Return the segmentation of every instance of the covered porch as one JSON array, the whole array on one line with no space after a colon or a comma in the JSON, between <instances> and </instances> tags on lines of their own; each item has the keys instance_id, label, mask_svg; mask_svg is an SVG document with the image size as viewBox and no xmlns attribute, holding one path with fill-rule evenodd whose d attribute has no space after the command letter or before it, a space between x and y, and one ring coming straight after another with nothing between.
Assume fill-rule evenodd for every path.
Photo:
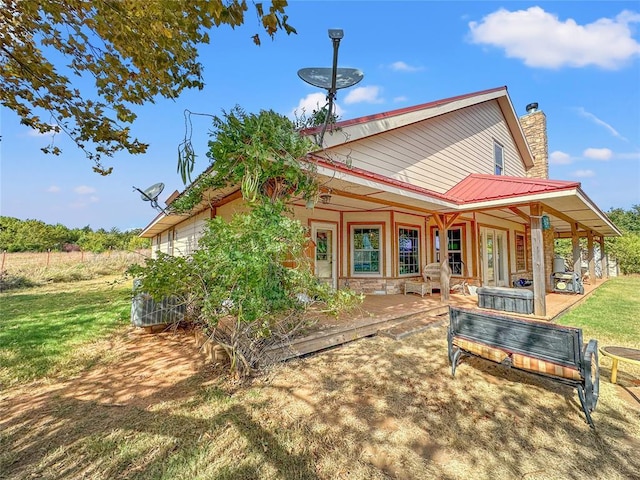
<instances>
[{"instance_id":1,"label":"covered porch","mask_svg":"<svg viewBox=\"0 0 640 480\"><path fill-rule=\"evenodd\" d=\"M385 336L398 340L427 329L448 323L448 305L478 309L478 296L459 293L450 293L448 302L442 299L440 292L422 297L415 294L367 295L362 304L353 311L338 317L323 317L307 335L297 338L288 346L279 345L271 348L272 354L282 360L294 358L341 345L362 338L375 335ZM584 284L584 294L547 293L545 297L546 305L546 315L522 315L509 312L490 311L537 321L553 321L576 305L582 302L607 280L599 278Z\"/></svg>"}]
</instances>

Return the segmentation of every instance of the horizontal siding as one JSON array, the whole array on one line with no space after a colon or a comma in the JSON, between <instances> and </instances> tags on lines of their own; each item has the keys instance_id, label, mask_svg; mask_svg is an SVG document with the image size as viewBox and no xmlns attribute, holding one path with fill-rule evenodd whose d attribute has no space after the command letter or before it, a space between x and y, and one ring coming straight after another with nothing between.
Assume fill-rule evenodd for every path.
<instances>
[{"instance_id":1,"label":"horizontal siding","mask_svg":"<svg viewBox=\"0 0 640 480\"><path fill-rule=\"evenodd\" d=\"M175 238L173 255L178 256L184 256L192 254L198 248L198 242L202 235L205 225L205 221L211 217L208 209L194 216L179 224L175 228Z\"/></svg>"},{"instance_id":2,"label":"horizontal siding","mask_svg":"<svg viewBox=\"0 0 640 480\"><path fill-rule=\"evenodd\" d=\"M492 101L470 107L339 147L329 150L329 157L344 162L348 160L353 166L385 176L442 193L448 190L471 173L493 174L493 143L495 138L504 148L505 162L504 175L525 176L524 166L497 102Z\"/></svg>"}]
</instances>

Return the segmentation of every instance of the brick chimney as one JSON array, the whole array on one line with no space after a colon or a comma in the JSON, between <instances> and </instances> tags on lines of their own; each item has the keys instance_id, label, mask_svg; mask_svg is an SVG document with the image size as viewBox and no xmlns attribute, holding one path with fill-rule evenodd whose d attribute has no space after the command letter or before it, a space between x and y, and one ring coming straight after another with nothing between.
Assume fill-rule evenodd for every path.
<instances>
[{"instance_id":1,"label":"brick chimney","mask_svg":"<svg viewBox=\"0 0 640 480\"><path fill-rule=\"evenodd\" d=\"M538 103L532 103L526 106L527 113L519 119L522 128L534 159L534 166L527 171L527 176L531 178L542 178L549 179L548 156L548 145L546 121L546 116L538 107Z\"/></svg>"}]
</instances>

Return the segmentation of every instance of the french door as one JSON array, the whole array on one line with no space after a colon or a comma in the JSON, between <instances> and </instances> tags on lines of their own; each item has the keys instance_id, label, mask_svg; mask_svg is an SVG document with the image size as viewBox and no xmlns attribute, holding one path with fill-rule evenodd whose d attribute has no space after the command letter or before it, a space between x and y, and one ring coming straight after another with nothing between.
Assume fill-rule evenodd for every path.
<instances>
[{"instance_id":1,"label":"french door","mask_svg":"<svg viewBox=\"0 0 640 480\"><path fill-rule=\"evenodd\" d=\"M480 228L480 251L482 262L482 284L485 286L509 286L508 275L508 262L507 257L508 253L507 244L507 236L506 231L486 228Z\"/></svg>"}]
</instances>

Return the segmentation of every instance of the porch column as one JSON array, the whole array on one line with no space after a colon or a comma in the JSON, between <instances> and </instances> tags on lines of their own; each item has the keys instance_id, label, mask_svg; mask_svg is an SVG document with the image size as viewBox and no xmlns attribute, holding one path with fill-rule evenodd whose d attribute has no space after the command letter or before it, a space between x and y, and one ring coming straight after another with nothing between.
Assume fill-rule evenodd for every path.
<instances>
[{"instance_id":1,"label":"porch column","mask_svg":"<svg viewBox=\"0 0 640 480\"><path fill-rule=\"evenodd\" d=\"M440 273L441 297L441 301L449 303L450 298L450 276L451 272L448 260L448 224L446 215L435 214L435 218L439 231Z\"/></svg>"},{"instance_id":2,"label":"porch column","mask_svg":"<svg viewBox=\"0 0 640 480\"><path fill-rule=\"evenodd\" d=\"M571 224L572 236L572 252L573 268L573 272L574 272L581 276L581 258L580 241L577 230L577 226L576 222Z\"/></svg>"},{"instance_id":3,"label":"porch column","mask_svg":"<svg viewBox=\"0 0 640 480\"><path fill-rule=\"evenodd\" d=\"M546 300L545 296L546 290L546 280L544 258L544 251L542 225L542 206L539 204L532 204L530 209L531 213L530 223L531 231L532 264L533 270L534 309L535 316L546 316Z\"/></svg>"},{"instance_id":4,"label":"porch column","mask_svg":"<svg viewBox=\"0 0 640 480\"><path fill-rule=\"evenodd\" d=\"M589 279L594 285L596 281L595 264L595 251L594 246L593 231L589 230L587 234L588 248L588 263Z\"/></svg>"},{"instance_id":5,"label":"porch column","mask_svg":"<svg viewBox=\"0 0 640 480\"><path fill-rule=\"evenodd\" d=\"M600 240L599 245L600 243L601 263L601 272L602 278L603 280L609 277L608 264L605 254L605 241L604 236L600 236Z\"/></svg>"}]
</instances>

